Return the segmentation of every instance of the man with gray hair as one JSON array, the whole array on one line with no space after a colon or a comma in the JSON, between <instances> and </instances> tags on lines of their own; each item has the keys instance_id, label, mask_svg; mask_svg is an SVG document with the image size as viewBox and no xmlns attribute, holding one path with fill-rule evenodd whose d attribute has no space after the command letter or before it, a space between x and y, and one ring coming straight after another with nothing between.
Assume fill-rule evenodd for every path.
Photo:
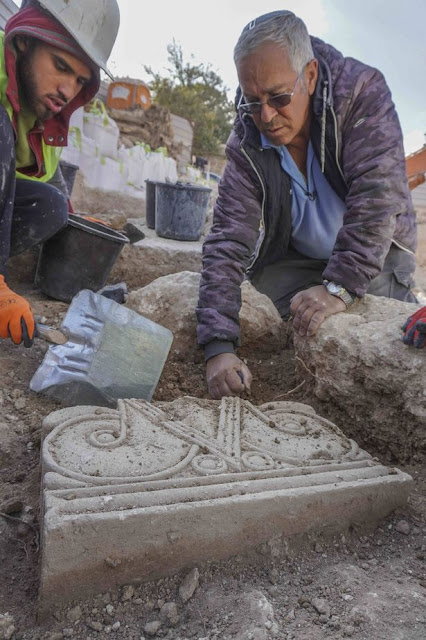
<instances>
[{"instance_id":1,"label":"man with gray hair","mask_svg":"<svg viewBox=\"0 0 426 640\"><path fill-rule=\"evenodd\" d=\"M313 336L326 317L346 310L356 298L369 294L416 302L412 290L415 265L416 223L407 181L401 130L389 89L380 71L351 58L346 58L331 46L309 35L303 22L290 11L276 11L255 19L245 27L233 52L239 80L236 121L227 144L227 165L220 183L212 228L203 246L203 266L198 307L198 340L206 352L208 390L213 398L239 394L251 384L252 374L235 353L239 340L240 283L247 277L259 291L270 297L283 317L292 317L294 329L300 336Z\"/></svg>"}]
</instances>

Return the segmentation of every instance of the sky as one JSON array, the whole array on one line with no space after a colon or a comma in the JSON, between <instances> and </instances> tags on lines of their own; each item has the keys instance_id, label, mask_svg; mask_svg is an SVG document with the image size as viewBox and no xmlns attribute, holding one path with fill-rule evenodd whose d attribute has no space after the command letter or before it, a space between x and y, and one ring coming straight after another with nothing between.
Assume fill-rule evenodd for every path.
<instances>
[{"instance_id":1,"label":"sky","mask_svg":"<svg viewBox=\"0 0 426 640\"><path fill-rule=\"evenodd\" d=\"M233 61L233 48L245 24L258 15L279 9L290 9L304 20L310 33L333 45L345 55L354 57L382 71L392 92L403 130L405 151L411 153L421 148L425 142L426 120L426 0L289 0L285 3L272 0L261 2L250 0L179 0L153 0L149 2L138 0L118 0L121 17L120 30L108 64L115 75L149 80L144 71L144 64L167 76L167 45L174 40L183 48L184 60L211 65L227 86L232 100L237 84L237 77Z\"/></svg>"},{"instance_id":2,"label":"sky","mask_svg":"<svg viewBox=\"0 0 426 640\"><path fill-rule=\"evenodd\" d=\"M174 40L182 47L185 61L208 65L221 77L229 91L229 98L233 99L237 85L237 76L233 61L233 49L243 27L257 15L280 9L292 10L304 20L311 35L317 36L336 47L346 56L352 56L382 71L391 90L401 123L406 154L416 151L425 143L426 123L426 0L289 0L284 3L277 0L255 1L249 0L150 0L118 0L121 17L119 33L110 57L109 66L115 75L150 80L144 71L145 65L167 76L167 45Z\"/></svg>"}]
</instances>

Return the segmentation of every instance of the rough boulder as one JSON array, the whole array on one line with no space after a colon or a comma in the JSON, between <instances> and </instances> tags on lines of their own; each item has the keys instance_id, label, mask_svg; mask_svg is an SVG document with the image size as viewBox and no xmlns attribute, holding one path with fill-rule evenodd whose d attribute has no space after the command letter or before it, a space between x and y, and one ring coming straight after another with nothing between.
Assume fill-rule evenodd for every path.
<instances>
[{"instance_id":1,"label":"rough boulder","mask_svg":"<svg viewBox=\"0 0 426 640\"><path fill-rule=\"evenodd\" d=\"M178 273L160 277L148 285L130 294L126 304L133 310L171 330L174 335L174 341L172 347L175 353L183 355L197 348L195 311L198 301L200 274L188 271ZM242 306L240 314L240 320L243 344L249 345L262 338L278 335L281 318L274 305L268 297L260 293L248 282L244 282L241 287L242 295Z\"/></svg>"},{"instance_id":2,"label":"rough boulder","mask_svg":"<svg viewBox=\"0 0 426 640\"><path fill-rule=\"evenodd\" d=\"M384 298L367 295L363 300L358 302L346 312L332 316L325 321L315 337L307 339L294 336L298 376L312 382L315 395L323 403L319 411L323 415L336 419L336 407L341 412L339 422L345 432L353 437L365 447L369 445L402 461L411 461L423 458L426 453L426 349L420 350L403 345L401 327L404 322L416 309L414 305Z\"/></svg>"}]
</instances>

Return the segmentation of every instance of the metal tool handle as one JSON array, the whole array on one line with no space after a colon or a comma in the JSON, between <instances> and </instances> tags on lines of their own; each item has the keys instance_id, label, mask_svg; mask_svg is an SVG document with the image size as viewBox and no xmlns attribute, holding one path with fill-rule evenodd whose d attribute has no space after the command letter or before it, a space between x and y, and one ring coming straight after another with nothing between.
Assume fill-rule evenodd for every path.
<instances>
[{"instance_id":1,"label":"metal tool handle","mask_svg":"<svg viewBox=\"0 0 426 640\"><path fill-rule=\"evenodd\" d=\"M61 331L52 327L36 321L35 330L35 336L43 339L50 343L58 345L62 345L66 343L68 339Z\"/></svg>"}]
</instances>

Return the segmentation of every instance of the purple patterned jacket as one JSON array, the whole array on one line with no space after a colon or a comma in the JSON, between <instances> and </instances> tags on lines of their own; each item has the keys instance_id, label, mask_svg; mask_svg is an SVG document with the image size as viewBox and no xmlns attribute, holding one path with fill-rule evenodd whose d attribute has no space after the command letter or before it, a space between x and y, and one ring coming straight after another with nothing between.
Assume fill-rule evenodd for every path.
<instances>
[{"instance_id":1,"label":"purple patterned jacket","mask_svg":"<svg viewBox=\"0 0 426 640\"><path fill-rule=\"evenodd\" d=\"M381 72L352 58L346 58L333 47L316 38L312 38L314 53L319 62L319 75L312 103L311 141L325 176L335 191L345 202L347 210L330 259L323 274L324 278L339 283L359 296L364 296L370 281L380 273L392 242L402 248L414 251L416 246L416 220L407 181L401 129L389 89ZM250 116L241 117L237 114L233 130L227 142L227 164L219 186L212 227L203 247L203 266L197 312L198 324L198 343L205 347L206 357L225 351L231 352L239 342L240 283L259 269L284 257L288 248L291 234L291 182L289 176L282 170L277 152L273 148L262 149L259 133Z\"/></svg>"}]
</instances>

